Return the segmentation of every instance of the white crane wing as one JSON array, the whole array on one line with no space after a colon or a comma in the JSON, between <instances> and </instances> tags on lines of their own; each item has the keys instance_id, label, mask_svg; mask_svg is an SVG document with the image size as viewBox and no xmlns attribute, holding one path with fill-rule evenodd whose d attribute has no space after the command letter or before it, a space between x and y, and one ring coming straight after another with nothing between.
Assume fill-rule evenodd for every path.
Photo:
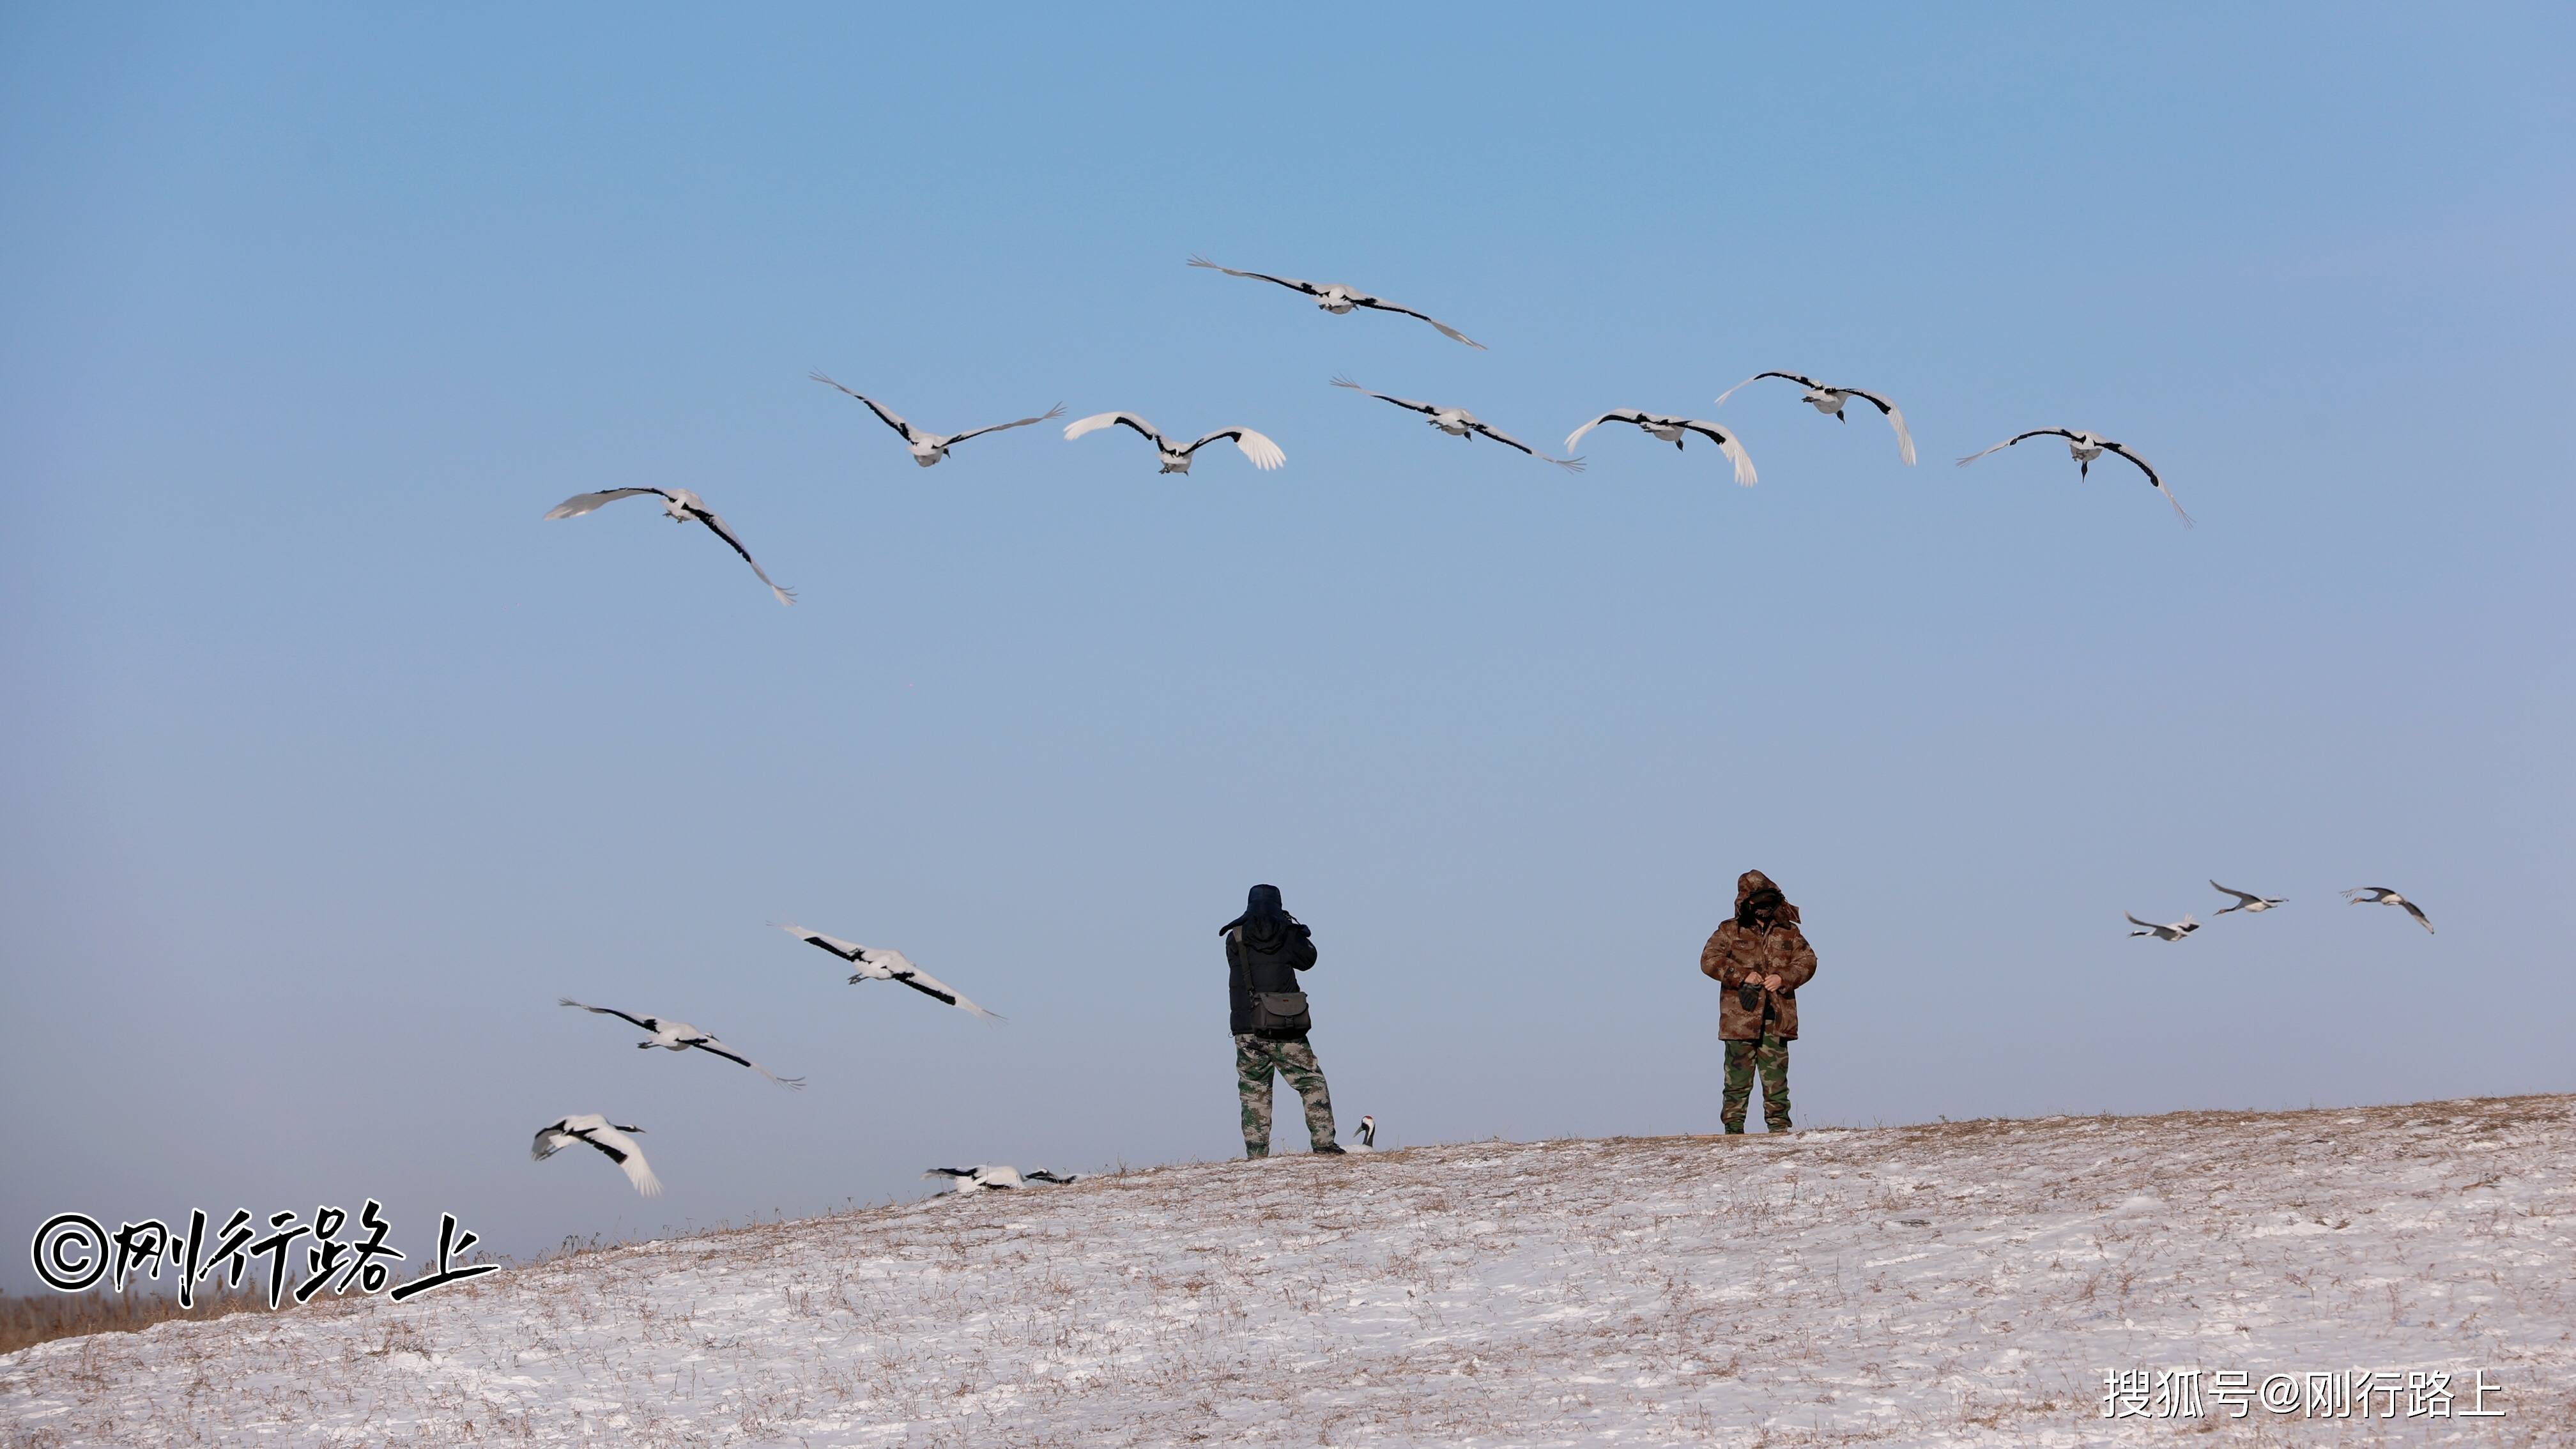
<instances>
[{"instance_id":1,"label":"white crane wing","mask_svg":"<svg viewBox=\"0 0 2576 1449\"><path fill-rule=\"evenodd\" d=\"M638 1145L623 1131L612 1125L580 1130L576 1134L617 1164L640 1195L649 1198L660 1196L664 1187L650 1168Z\"/></svg>"},{"instance_id":2,"label":"white crane wing","mask_svg":"<svg viewBox=\"0 0 2576 1449\"><path fill-rule=\"evenodd\" d=\"M775 584L719 515L704 509L692 509L692 514L742 557L762 583L767 586L782 605L793 605L795 601L794 591Z\"/></svg>"},{"instance_id":3,"label":"white crane wing","mask_svg":"<svg viewBox=\"0 0 2576 1449\"><path fill-rule=\"evenodd\" d=\"M624 1020L648 1032L658 1032L659 1028L654 1019L638 1017L616 1009L585 1004L568 997L559 997L559 1004L566 1007L578 1008L590 1013L611 1015Z\"/></svg>"},{"instance_id":4,"label":"white crane wing","mask_svg":"<svg viewBox=\"0 0 2576 1449\"><path fill-rule=\"evenodd\" d=\"M1140 417L1131 413L1120 411L1092 415L1066 425L1062 433L1068 441L1114 425L1123 425L1138 433L1162 450L1171 451L1171 446L1154 426Z\"/></svg>"},{"instance_id":5,"label":"white crane wing","mask_svg":"<svg viewBox=\"0 0 2576 1449\"><path fill-rule=\"evenodd\" d=\"M780 924L778 928L797 938L837 956L848 962L857 963L867 954L868 948L792 924Z\"/></svg>"},{"instance_id":6,"label":"white crane wing","mask_svg":"<svg viewBox=\"0 0 2576 1449\"><path fill-rule=\"evenodd\" d=\"M1863 399L1879 409L1888 420L1899 441L1902 460L1909 465L1917 463L1916 451L1901 410L1890 401L1878 395L1857 389L1841 389L1850 395Z\"/></svg>"},{"instance_id":7,"label":"white crane wing","mask_svg":"<svg viewBox=\"0 0 2576 1449\"><path fill-rule=\"evenodd\" d=\"M1722 453L1731 460L1733 467L1733 480L1738 486L1751 487L1757 483L1757 475L1749 456L1731 433L1715 424L1699 420L1686 420L1682 426L1710 438L1718 444Z\"/></svg>"},{"instance_id":8,"label":"white crane wing","mask_svg":"<svg viewBox=\"0 0 2576 1449\"><path fill-rule=\"evenodd\" d=\"M1365 294L1351 293L1351 299L1355 305L1404 315L1426 322L1448 338L1478 350L1487 350L1485 346L1452 327L1416 310Z\"/></svg>"},{"instance_id":9,"label":"white crane wing","mask_svg":"<svg viewBox=\"0 0 2576 1449\"><path fill-rule=\"evenodd\" d=\"M2069 430L2061 428L2042 428L2018 434L1977 453L1958 459L1957 466L1964 466L1992 453L2014 445L2031 437L2050 435L2072 438L2076 435Z\"/></svg>"},{"instance_id":10,"label":"white crane wing","mask_svg":"<svg viewBox=\"0 0 2576 1449\"><path fill-rule=\"evenodd\" d=\"M960 433L948 439L947 444L952 446L963 441L990 433L1031 425L1061 416L1064 410L1063 405L1059 403L1046 413Z\"/></svg>"},{"instance_id":11,"label":"white crane wing","mask_svg":"<svg viewBox=\"0 0 2576 1449\"><path fill-rule=\"evenodd\" d=\"M614 489L577 495L556 506L544 515L545 521L582 516L594 511L608 503L629 497L649 494L669 500L672 495L659 488L636 487Z\"/></svg>"},{"instance_id":12,"label":"white crane wing","mask_svg":"<svg viewBox=\"0 0 2576 1449\"><path fill-rule=\"evenodd\" d=\"M1640 422L1646 415L1636 409L1615 409L1603 413L1579 427L1569 434L1563 445L1568 454L1573 453L1581 437L1597 426L1609 421Z\"/></svg>"},{"instance_id":13,"label":"white crane wing","mask_svg":"<svg viewBox=\"0 0 2576 1449\"><path fill-rule=\"evenodd\" d=\"M1797 374L1779 371L1764 371L1753 375L1732 386L1715 399L1713 406L1722 406L1731 394L1754 381L1766 378L1780 378L1796 382L1811 389L1823 386L1813 380Z\"/></svg>"},{"instance_id":14,"label":"white crane wing","mask_svg":"<svg viewBox=\"0 0 2576 1449\"><path fill-rule=\"evenodd\" d=\"M1311 295L1321 295L1323 289L1317 284L1308 281L1224 267L1202 257L1193 255L1187 262L1188 266L1217 270L1227 275L1244 278L1263 280Z\"/></svg>"},{"instance_id":15,"label":"white crane wing","mask_svg":"<svg viewBox=\"0 0 2576 1449\"><path fill-rule=\"evenodd\" d=\"M2103 440L2105 449L2130 461L2147 476L2152 486L2165 497L2185 526L2192 527L2193 521L2161 479L2156 470L2142 458L2119 443Z\"/></svg>"},{"instance_id":16,"label":"white crane wing","mask_svg":"<svg viewBox=\"0 0 2576 1449\"><path fill-rule=\"evenodd\" d=\"M833 387L865 405L909 443L918 441L915 431L904 419L873 399L841 384L829 376L818 371L809 372L809 377Z\"/></svg>"},{"instance_id":17,"label":"white crane wing","mask_svg":"<svg viewBox=\"0 0 2576 1449\"><path fill-rule=\"evenodd\" d=\"M805 1083L804 1077L781 1078L754 1061L733 1051L712 1036L702 1035L694 1038L685 1039L685 1044L746 1067L781 1085L794 1089L802 1089Z\"/></svg>"},{"instance_id":18,"label":"white crane wing","mask_svg":"<svg viewBox=\"0 0 2576 1449\"><path fill-rule=\"evenodd\" d=\"M945 1004L953 1006L985 1019L999 1020L1003 1018L973 1002L938 979L907 964L891 970L888 977Z\"/></svg>"},{"instance_id":19,"label":"white crane wing","mask_svg":"<svg viewBox=\"0 0 2576 1449\"><path fill-rule=\"evenodd\" d=\"M1389 402L1394 405L1428 415L1435 415L1439 410L1436 406L1422 401L1401 398L1372 391L1344 377L1338 376L1330 380L1332 385L1361 392L1365 395Z\"/></svg>"},{"instance_id":20,"label":"white crane wing","mask_svg":"<svg viewBox=\"0 0 2576 1449\"><path fill-rule=\"evenodd\" d=\"M1234 440L1239 449L1256 468L1265 471L1275 470L1284 465L1285 455L1276 443L1265 435L1253 430L1239 427L1219 430L1205 435L1179 451L1186 455L1192 454L1209 443L1223 439Z\"/></svg>"},{"instance_id":21,"label":"white crane wing","mask_svg":"<svg viewBox=\"0 0 2576 1449\"><path fill-rule=\"evenodd\" d=\"M1581 473L1587 465L1581 457L1558 458L1538 453L1535 449L1479 420L1471 420L1468 427L1490 439L1521 451L1530 456L1570 472Z\"/></svg>"},{"instance_id":22,"label":"white crane wing","mask_svg":"<svg viewBox=\"0 0 2576 1449\"><path fill-rule=\"evenodd\" d=\"M1525 453L1533 457L1543 457L1530 446L1479 420L1468 422L1469 429L1492 440ZM1548 458L1544 460L1562 464L1568 460ZM1579 471L1579 462L1573 465Z\"/></svg>"}]
</instances>

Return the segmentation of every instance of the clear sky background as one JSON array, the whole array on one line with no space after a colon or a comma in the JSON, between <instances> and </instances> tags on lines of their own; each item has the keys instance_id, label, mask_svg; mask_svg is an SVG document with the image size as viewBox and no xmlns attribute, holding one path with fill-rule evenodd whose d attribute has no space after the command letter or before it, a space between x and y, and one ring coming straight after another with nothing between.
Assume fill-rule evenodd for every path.
<instances>
[{"instance_id":1,"label":"clear sky background","mask_svg":"<svg viewBox=\"0 0 2576 1449\"><path fill-rule=\"evenodd\" d=\"M506 1252L916 1192L930 1163L1147 1164L1238 1150L1217 928L1264 879L1317 931L1316 1042L1346 1124L1374 1111L1393 1142L1714 1130L1717 1000L1695 957L1748 865L1784 884L1821 954L1794 1073L1803 1122L2342 1103L2571 1089L2570 881L2576 871L2568 414L2576 317L2576 20L2541 6L1783 11L954 11L691 15L668 10L10 7L0 22L0 946L0 1239L72 1207L114 1219L383 1200L415 1253L449 1209ZM1538 444L1615 405L1688 413L1764 367L1882 388L1907 409L1924 461L1907 469L1874 413L1837 426L1768 382L1727 402L1763 481L1738 490L1713 451L1600 430L1577 478L1325 384L1453 401ZM1221 447L1170 479L1132 436L1007 432L924 472L816 367L951 432L1046 409L1133 409L1184 435L1245 423L1287 450L1273 475ZM714 539L631 501L574 522L539 522L567 494L633 483L697 488L803 602L782 610ZM844 974L768 920L899 948L1010 1019L992 1025ZM602 1161L526 1159L536 1126L593 1109L638 1124L670 1195L644 1203ZM693 1020L813 1087L793 1095L714 1059L637 1053L623 1024L557 1009L559 994ZM1491 349L1181 265L1188 255L1374 289L1460 326ZM2200 522L2191 532L2117 459L2083 479L2054 442L1949 466L2011 432L2089 427L2138 447ZM2120 914L2211 920L2210 876L2291 899L2174 945L2128 938ZM2409 892L2441 930L2335 898L2359 884Z\"/></svg>"}]
</instances>

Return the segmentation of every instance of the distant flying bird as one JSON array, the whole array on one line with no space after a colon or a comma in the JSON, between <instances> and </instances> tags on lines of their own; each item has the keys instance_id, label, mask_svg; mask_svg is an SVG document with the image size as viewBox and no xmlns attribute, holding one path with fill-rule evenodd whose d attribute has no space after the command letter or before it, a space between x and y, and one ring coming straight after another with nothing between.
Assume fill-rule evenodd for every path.
<instances>
[{"instance_id":1,"label":"distant flying bird","mask_svg":"<svg viewBox=\"0 0 2576 1449\"><path fill-rule=\"evenodd\" d=\"M577 495L561 503L544 515L546 521L582 516L618 499L649 494L662 498L665 512L674 522L701 522L739 554L784 606L795 603L794 591L775 585L720 516L705 507L699 495L687 489L647 488L621 488Z\"/></svg>"},{"instance_id":2,"label":"distant flying bird","mask_svg":"<svg viewBox=\"0 0 2576 1449\"><path fill-rule=\"evenodd\" d=\"M1185 446L1175 445L1139 416L1124 411L1095 414L1066 425L1064 435L1069 441L1112 425L1125 425L1156 445L1161 473L1189 473L1193 453L1212 442L1231 438L1256 468L1266 471L1280 468L1285 462L1284 452L1268 437L1256 431L1239 427L1212 432Z\"/></svg>"},{"instance_id":3,"label":"distant flying bird","mask_svg":"<svg viewBox=\"0 0 2576 1449\"><path fill-rule=\"evenodd\" d=\"M1714 405L1721 406L1731 394L1753 381L1769 378L1790 380L1808 389L1802 400L1820 412L1847 422L1843 410L1848 399L1857 397L1878 408L1890 422L1899 441L1901 459L1910 466L1917 461L1916 452L1901 411L1887 399L1857 388L1827 386L1803 375L1779 371L1765 371L1746 379L1718 396Z\"/></svg>"},{"instance_id":4,"label":"distant flying bird","mask_svg":"<svg viewBox=\"0 0 2576 1449\"><path fill-rule=\"evenodd\" d=\"M1302 280L1227 268L1201 257L1193 256L1188 261L1189 266L1217 270L1231 276L1262 280L1295 290L1318 299L1318 308L1334 315L1345 315L1357 308L1380 310L1412 317L1428 323L1445 336L1476 349L1485 350L1484 345L1427 315L1340 284L1319 284Z\"/></svg>"},{"instance_id":5,"label":"distant flying bird","mask_svg":"<svg viewBox=\"0 0 2576 1449\"><path fill-rule=\"evenodd\" d=\"M2369 887L2349 889L2343 893L2350 904L2378 904L2401 907L2430 933L2434 933L2434 929L2424 912L2414 903L2393 890L2385 887Z\"/></svg>"},{"instance_id":6,"label":"distant flying bird","mask_svg":"<svg viewBox=\"0 0 2576 1449\"><path fill-rule=\"evenodd\" d=\"M1625 422L1633 424L1651 436L1682 449L1685 432L1695 432L1714 440L1733 464L1735 482L1742 486L1753 486L1757 480L1753 465L1735 437L1717 424L1693 419L1655 415L1632 409L1616 409L1600 415L1570 433L1564 444L1569 455L1573 453L1581 437L1595 427L1607 422Z\"/></svg>"},{"instance_id":7,"label":"distant flying bird","mask_svg":"<svg viewBox=\"0 0 2576 1449\"><path fill-rule=\"evenodd\" d=\"M577 1141L593 1146L619 1166L640 1194L648 1198L660 1195L663 1189L630 1134L644 1131L636 1125L612 1125L600 1114L571 1115L536 1132L532 1146L532 1159L541 1161Z\"/></svg>"},{"instance_id":8,"label":"distant flying bird","mask_svg":"<svg viewBox=\"0 0 2576 1449\"><path fill-rule=\"evenodd\" d=\"M952 1179L952 1191L961 1194L979 1191L1019 1189L1031 1183L1067 1184L1078 1180L1078 1174L1057 1174L1045 1169L1034 1169L1024 1174L1009 1166L988 1164L969 1167L942 1167L929 1169L922 1175L926 1179Z\"/></svg>"},{"instance_id":9,"label":"distant flying bird","mask_svg":"<svg viewBox=\"0 0 2576 1449\"><path fill-rule=\"evenodd\" d=\"M2151 936L2164 941L2177 941L2201 928L2199 923L2189 915L2179 922L2161 925L2140 920L2133 915L2124 912L2125 917L2132 925L2142 928L2128 933L2132 937Z\"/></svg>"},{"instance_id":10,"label":"distant flying bird","mask_svg":"<svg viewBox=\"0 0 2576 1449\"><path fill-rule=\"evenodd\" d=\"M2237 903L2219 910L2214 914L2224 914L2237 911L2259 913L2285 903L2282 899L2265 897L2223 886L2211 879L2210 884L2219 891L2237 898Z\"/></svg>"},{"instance_id":11,"label":"distant flying bird","mask_svg":"<svg viewBox=\"0 0 2576 1449\"><path fill-rule=\"evenodd\" d=\"M1538 453L1527 445L1494 429L1464 409L1448 407L1376 393L1345 378L1335 377L1331 385L1353 390L1427 416L1429 425L1451 436L1464 439L1472 433L1479 434L1541 460L1574 472L1581 472L1585 465L1580 458L1554 458Z\"/></svg>"},{"instance_id":12,"label":"distant flying bird","mask_svg":"<svg viewBox=\"0 0 2576 1449\"><path fill-rule=\"evenodd\" d=\"M733 1051L712 1035L686 1023L651 1017L638 1017L616 1009L584 1004L568 997L561 997L559 1004L593 1013L616 1016L652 1034L653 1039L635 1044L640 1049L661 1048L677 1052L695 1048L747 1067L784 1086L801 1090L804 1078L780 1078L764 1067Z\"/></svg>"},{"instance_id":13,"label":"distant flying bird","mask_svg":"<svg viewBox=\"0 0 2576 1449\"><path fill-rule=\"evenodd\" d=\"M941 435L917 429L877 401L842 384L817 370L808 374L812 379L828 384L864 404L902 437L917 464L925 468L933 466L944 459L953 445L981 435L1034 424L1060 416L1064 410L1060 403L1047 413L951 435Z\"/></svg>"},{"instance_id":14,"label":"distant flying bird","mask_svg":"<svg viewBox=\"0 0 2576 1449\"><path fill-rule=\"evenodd\" d=\"M1345 1151L1356 1153L1370 1153L1374 1151L1375 1125L1373 1115L1364 1115L1353 1135L1353 1140Z\"/></svg>"},{"instance_id":15,"label":"distant flying bird","mask_svg":"<svg viewBox=\"0 0 2576 1449\"><path fill-rule=\"evenodd\" d=\"M850 985L866 980L895 980L937 1000L983 1018L1002 1019L913 965L901 952L889 949L865 947L793 925L783 925L779 928L856 966L857 970L849 978Z\"/></svg>"},{"instance_id":16,"label":"distant flying bird","mask_svg":"<svg viewBox=\"0 0 2576 1449\"><path fill-rule=\"evenodd\" d=\"M2070 457L2079 462L2079 476L2089 476L2089 464L2107 451L2121 456L2139 468L2157 491L2164 495L2187 528L2193 522L2152 467L2142 458L2122 445L2090 433L2059 428L2044 428L2021 433L1978 453L1959 459L1958 466L1965 466L1987 455L2037 436L2059 436L2069 440Z\"/></svg>"}]
</instances>

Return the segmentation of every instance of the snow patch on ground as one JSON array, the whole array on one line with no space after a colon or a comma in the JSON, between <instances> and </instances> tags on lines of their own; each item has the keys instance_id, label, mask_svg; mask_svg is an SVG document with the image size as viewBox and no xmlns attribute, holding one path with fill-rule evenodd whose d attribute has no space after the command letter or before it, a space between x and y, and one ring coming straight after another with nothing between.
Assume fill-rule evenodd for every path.
<instances>
[{"instance_id":1,"label":"snow patch on ground","mask_svg":"<svg viewBox=\"0 0 2576 1449\"><path fill-rule=\"evenodd\" d=\"M2230 1443L2568 1443L2576 1384L2576 1099L2553 1096L2317 1112L1978 1122L1793 1135L1475 1144L1129 1172L1033 1192L968 1196L569 1256L401 1305L374 1300L58 1342L0 1359L0 1436L13 1445L596 1443L625 1445L1726 1444L2078 1445L2162 1442L2205 1426ZM2105 1370L2194 1368L2278 1372L2434 1369L2506 1384L2501 1420L2107 1422L2100 1417Z\"/></svg>"}]
</instances>

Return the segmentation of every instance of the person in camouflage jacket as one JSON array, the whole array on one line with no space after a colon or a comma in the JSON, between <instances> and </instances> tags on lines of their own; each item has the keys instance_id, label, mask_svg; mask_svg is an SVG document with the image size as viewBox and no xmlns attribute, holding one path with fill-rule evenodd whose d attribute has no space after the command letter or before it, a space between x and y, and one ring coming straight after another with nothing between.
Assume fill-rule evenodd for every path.
<instances>
[{"instance_id":1,"label":"person in camouflage jacket","mask_svg":"<svg viewBox=\"0 0 2576 1449\"><path fill-rule=\"evenodd\" d=\"M1817 969L1816 955L1802 933L1799 912L1765 874L1751 869L1738 878L1735 917L1720 925L1704 945L1700 965L1704 975L1722 984L1720 1033L1725 1053L1722 1117L1726 1133L1743 1133L1756 1071L1763 1080L1765 1121L1769 1132L1791 1129L1787 1076L1788 1042L1798 1037L1796 990L1811 980Z\"/></svg>"}]
</instances>

